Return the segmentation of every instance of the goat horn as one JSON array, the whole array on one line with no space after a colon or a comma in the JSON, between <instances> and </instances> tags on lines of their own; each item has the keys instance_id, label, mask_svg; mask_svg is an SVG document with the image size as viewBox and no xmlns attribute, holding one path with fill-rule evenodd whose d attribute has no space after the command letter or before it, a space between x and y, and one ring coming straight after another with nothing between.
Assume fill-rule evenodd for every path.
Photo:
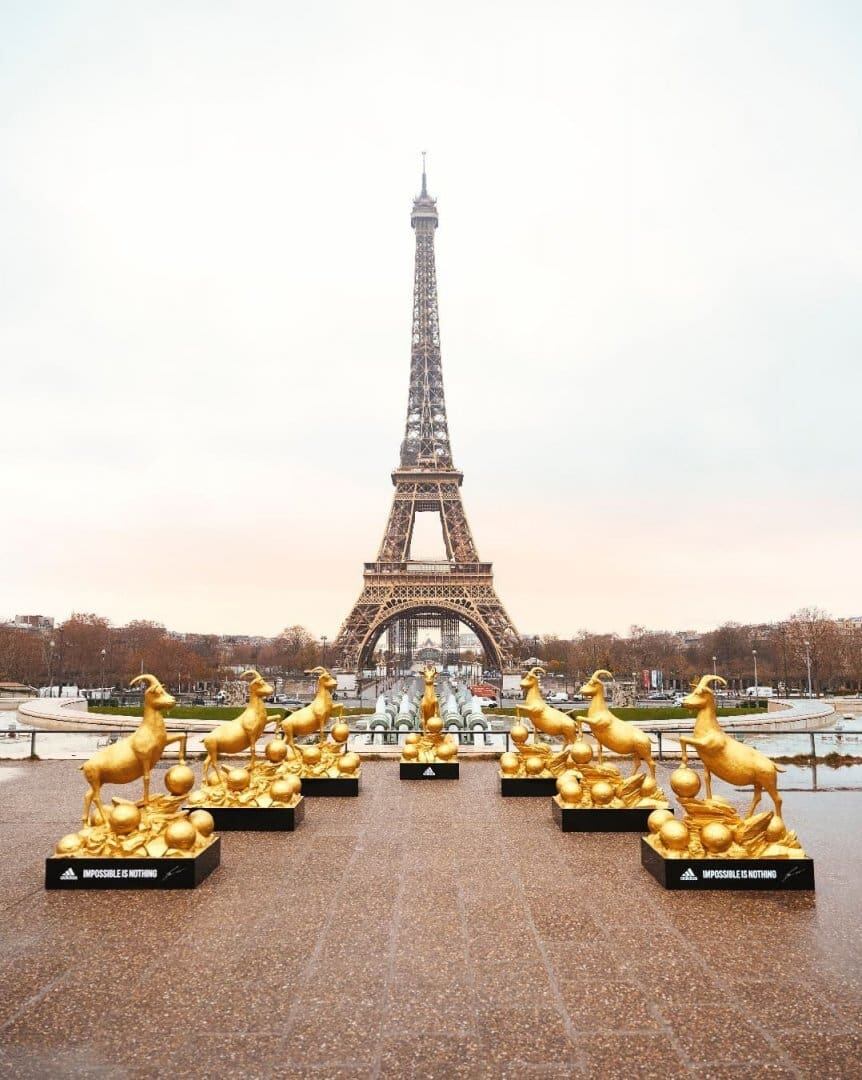
<instances>
[{"instance_id":1,"label":"goat horn","mask_svg":"<svg viewBox=\"0 0 862 1080\"><path fill-rule=\"evenodd\" d=\"M709 684L714 682L719 683L723 686L727 686L726 680L722 677L715 674L708 674L701 677L695 689L695 693L709 688Z\"/></svg>"},{"instance_id":2,"label":"goat horn","mask_svg":"<svg viewBox=\"0 0 862 1080\"><path fill-rule=\"evenodd\" d=\"M605 676L613 680L613 673L605 669L597 669L590 677L590 682L596 681L596 682L600 681L600 676Z\"/></svg>"},{"instance_id":3,"label":"goat horn","mask_svg":"<svg viewBox=\"0 0 862 1080\"><path fill-rule=\"evenodd\" d=\"M242 672L239 678L244 678L251 675L254 679L264 679L261 675L257 670L253 669L247 669L246 671Z\"/></svg>"},{"instance_id":4,"label":"goat horn","mask_svg":"<svg viewBox=\"0 0 862 1080\"><path fill-rule=\"evenodd\" d=\"M529 674L537 677L540 675L544 675L548 672L543 667L538 666L531 668Z\"/></svg>"},{"instance_id":5,"label":"goat horn","mask_svg":"<svg viewBox=\"0 0 862 1080\"><path fill-rule=\"evenodd\" d=\"M157 685L161 685L160 680L152 674L142 673L131 680L129 686L131 687L142 681L148 681L149 685L149 689Z\"/></svg>"}]
</instances>

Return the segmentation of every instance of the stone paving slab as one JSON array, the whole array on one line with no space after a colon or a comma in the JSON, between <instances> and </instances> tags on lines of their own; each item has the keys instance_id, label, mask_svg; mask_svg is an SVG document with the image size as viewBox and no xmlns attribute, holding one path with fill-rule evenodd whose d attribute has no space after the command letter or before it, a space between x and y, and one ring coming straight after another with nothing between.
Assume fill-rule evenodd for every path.
<instances>
[{"instance_id":1,"label":"stone paving slab","mask_svg":"<svg viewBox=\"0 0 862 1080\"><path fill-rule=\"evenodd\" d=\"M640 865L637 835L562 834L552 820L549 800L503 800L493 762L465 762L460 781L443 785L400 782L396 763L366 762L358 799L316 801L293 834L223 834L221 867L193 893L47 893L43 888L44 856L79 817L83 789L81 775L69 762L0 765L0 1076L142 1078L176 1075L234 1077L353 1077L792 1076L845 1077L862 1073L862 944L858 930L862 872L858 831L862 792L787 793L784 814L816 861L817 894L666 893Z\"/></svg>"}]
</instances>

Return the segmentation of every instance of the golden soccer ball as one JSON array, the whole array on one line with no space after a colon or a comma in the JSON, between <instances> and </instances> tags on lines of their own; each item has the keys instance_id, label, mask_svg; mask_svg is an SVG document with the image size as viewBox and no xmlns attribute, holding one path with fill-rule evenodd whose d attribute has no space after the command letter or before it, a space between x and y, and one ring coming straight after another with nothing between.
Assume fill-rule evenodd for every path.
<instances>
[{"instance_id":1,"label":"golden soccer ball","mask_svg":"<svg viewBox=\"0 0 862 1080\"><path fill-rule=\"evenodd\" d=\"M570 779L580 783L581 779L580 774L575 771L570 769L565 771L557 778L556 785L557 790L559 791L561 783L566 780Z\"/></svg>"},{"instance_id":2,"label":"golden soccer ball","mask_svg":"<svg viewBox=\"0 0 862 1080\"><path fill-rule=\"evenodd\" d=\"M333 725L330 733L332 738L336 743L341 744L347 741L350 733L348 724L344 722L340 722Z\"/></svg>"},{"instance_id":3,"label":"golden soccer ball","mask_svg":"<svg viewBox=\"0 0 862 1080\"><path fill-rule=\"evenodd\" d=\"M449 741L445 741L436 748L436 755L439 760L444 761L448 761L457 756L458 748L456 743Z\"/></svg>"},{"instance_id":4,"label":"golden soccer ball","mask_svg":"<svg viewBox=\"0 0 862 1080\"><path fill-rule=\"evenodd\" d=\"M659 837L662 844L668 849L674 851L684 851L688 848L689 834L687 826L682 822L674 820L669 820L664 822L659 831Z\"/></svg>"},{"instance_id":5,"label":"golden soccer ball","mask_svg":"<svg viewBox=\"0 0 862 1080\"><path fill-rule=\"evenodd\" d=\"M197 840L198 832L194 824L186 817L181 817L170 822L165 831L164 837L168 847L183 851L192 850Z\"/></svg>"},{"instance_id":6,"label":"golden soccer ball","mask_svg":"<svg viewBox=\"0 0 862 1080\"><path fill-rule=\"evenodd\" d=\"M411 761L417 759L419 754L419 749L417 745L413 743L405 743L402 749L402 757L406 760Z\"/></svg>"},{"instance_id":7,"label":"golden soccer ball","mask_svg":"<svg viewBox=\"0 0 862 1080\"><path fill-rule=\"evenodd\" d=\"M421 737L417 732L412 732L407 734L405 738L405 744L410 745L419 743Z\"/></svg>"},{"instance_id":8,"label":"golden soccer ball","mask_svg":"<svg viewBox=\"0 0 862 1080\"><path fill-rule=\"evenodd\" d=\"M426 721L426 728L429 733L434 734L438 734L443 730L444 722L442 718L438 716L433 716Z\"/></svg>"},{"instance_id":9,"label":"golden soccer ball","mask_svg":"<svg viewBox=\"0 0 862 1080\"><path fill-rule=\"evenodd\" d=\"M517 745L523 745L529 737L530 732L528 730L524 725L517 723L510 729L510 735L513 742Z\"/></svg>"},{"instance_id":10,"label":"golden soccer ball","mask_svg":"<svg viewBox=\"0 0 862 1080\"><path fill-rule=\"evenodd\" d=\"M597 806L606 806L614 799L614 789L612 785L605 781L598 781L591 786L590 793L593 804Z\"/></svg>"},{"instance_id":11,"label":"golden soccer ball","mask_svg":"<svg viewBox=\"0 0 862 1080\"><path fill-rule=\"evenodd\" d=\"M235 768L228 771L226 780L227 786L231 791L239 792L248 788L251 780L251 774L247 768Z\"/></svg>"},{"instance_id":12,"label":"golden soccer ball","mask_svg":"<svg viewBox=\"0 0 862 1080\"><path fill-rule=\"evenodd\" d=\"M577 764L583 765L589 763L594 755L591 746L583 740L577 740L570 748L570 758Z\"/></svg>"},{"instance_id":13,"label":"golden soccer ball","mask_svg":"<svg viewBox=\"0 0 862 1080\"><path fill-rule=\"evenodd\" d=\"M294 792L288 780L283 778L274 780L270 786L269 793L273 801L287 803L291 801Z\"/></svg>"},{"instance_id":14,"label":"golden soccer ball","mask_svg":"<svg viewBox=\"0 0 862 1080\"><path fill-rule=\"evenodd\" d=\"M185 795L193 788L195 781L194 771L185 763L179 763L168 770L164 777L165 786L172 795L179 796Z\"/></svg>"},{"instance_id":15,"label":"golden soccer ball","mask_svg":"<svg viewBox=\"0 0 862 1080\"><path fill-rule=\"evenodd\" d=\"M673 820L673 813L668 809L656 809L651 812L647 819L647 825L650 833L656 834L667 821Z\"/></svg>"},{"instance_id":16,"label":"golden soccer ball","mask_svg":"<svg viewBox=\"0 0 862 1080\"><path fill-rule=\"evenodd\" d=\"M769 842L776 843L781 841L785 836L787 831L785 824L781 818L777 816L773 816L768 825L766 831L766 837Z\"/></svg>"},{"instance_id":17,"label":"golden soccer ball","mask_svg":"<svg viewBox=\"0 0 862 1080\"><path fill-rule=\"evenodd\" d=\"M285 759L287 752L287 744L285 740L277 736L267 743L265 749L265 755L268 761L275 764L281 763Z\"/></svg>"},{"instance_id":18,"label":"golden soccer ball","mask_svg":"<svg viewBox=\"0 0 862 1080\"><path fill-rule=\"evenodd\" d=\"M657 789L657 781L652 777L647 774L644 778L640 791L643 796L651 796Z\"/></svg>"},{"instance_id":19,"label":"golden soccer ball","mask_svg":"<svg viewBox=\"0 0 862 1080\"><path fill-rule=\"evenodd\" d=\"M342 774L349 775L353 774L359 769L360 763L360 759L357 753L351 752L342 754L338 759L337 764L338 769Z\"/></svg>"},{"instance_id":20,"label":"golden soccer ball","mask_svg":"<svg viewBox=\"0 0 862 1080\"><path fill-rule=\"evenodd\" d=\"M109 823L112 830L119 835L126 835L132 832L141 824L141 810L131 802L122 802L111 807L108 814Z\"/></svg>"},{"instance_id":21,"label":"golden soccer ball","mask_svg":"<svg viewBox=\"0 0 862 1080\"><path fill-rule=\"evenodd\" d=\"M582 791L580 783L572 776L564 776L560 777L557 783L558 790L561 801L569 805L576 805L580 800Z\"/></svg>"},{"instance_id":22,"label":"golden soccer ball","mask_svg":"<svg viewBox=\"0 0 862 1080\"><path fill-rule=\"evenodd\" d=\"M201 809L190 812L188 819L200 835L204 837L209 837L214 832L215 826L215 822L211 813Z\"/></svg>"},{"instance_id":23,"label":"golden soccer ball","mask_svg":"<svg viewBox=\"0 0 862 1080\"><path fill-rule=\"evenodd\" d=\"M308 765L315 765L319 763L321 759L321 752L320 747L316 744L300 746L300 748L304 762Z\"/></svg>"},{"instance_id":24,"label":"golden soccer ball","mask_svg":"<svg viewBox=\"0 0 862 1080\"><path fill-rule=\"evenodd\" d=\"M720 853L725 851L730 847L733 840L733 834L731 829L721 822L715 821L706 824L701 830L700 836L703 847L710 852Z\"/></svg>"},{"instance_id":25,"label":"golden soccer ball","mask_svg":"<svg viewBox=\"0 0 862 1080\"><path fill-rule=\"evenodd\" d=\"M501 755L500 762L500 768L502 773L509 776L516 775L519 770L520 760L519 755L511 752L506 752Z\"/></svg>"},{"instance_id":26,"label":"golden soccer ball","mask_svg":"<svg viewBox=\"0 0 862 1080\"><path fill-rule=\"evenodd\" d=\"M541 774L544 769L544 762L542 758L536 755L532 755L527 757L524 763L525 770L528 775L535 777Z\"/></svg>"},{"instance_id":27,"label":"golden soccer ball","mask_svg":"<svg viewBox=\"0 0 862 1080\"><path fill-rule=\"evenodd\" d=\"M301 781L298 775L294 774L289 774L281 779L289 786L291 798L301 792Z\"/></svg>"},{"instance_id":28,"label":"golden soccer ball","mask_svg":"<svg viewBox=\"0 0 862 1080\"><path fill-rule=\"evenodd\" d=\"M686 798L692 798L697 795L701 785L701 780L697 773L691 769L686 767L682 767L677 769L671 774L670 781L672 789L679 797Z\"/></svg>"},{"instance_id":29,"label":"golden soccer ball","mask_svg":"<svg viewBox=\"0 0 862 1080\"><path fill-rule=\"evenodd\" d=\"M82 841L80 837L77 833L64 835L57 843L55 847L55 853L58 855L69 855L74 853L82 847Z\"/></svg>"}]
</instances>

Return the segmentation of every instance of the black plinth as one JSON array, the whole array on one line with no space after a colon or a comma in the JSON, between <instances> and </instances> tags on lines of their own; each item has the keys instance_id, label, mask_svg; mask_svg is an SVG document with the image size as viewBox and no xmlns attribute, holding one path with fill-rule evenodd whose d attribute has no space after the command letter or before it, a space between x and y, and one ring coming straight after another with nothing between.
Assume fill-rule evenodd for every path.
<instances>
[{"instance_id":1,"label":"black plinth","mask_svg":"<svg viewBox=\"0 0 862 1080\"><path fill-rule=\"evenodd\" d=\"M439 762L429 763L400 761L400 779L414 779L429 780L442 779L455 780L459 779L459 762Z\"/></svg>"},{"instance_id":2,"label":"black plinth","mask_svg":"<svg viewBox=\"0 0 862 1080\"><path fill-rule=\"evenodd\" d=\"M323 797L358 796L360 787L360 776L350 777L302 777L302 795L312 797Z\"/></svg>"},{"instance_id":3,"label":"black plinth","mask_svg":"<svg viewBox=\"0 0 862 1080\"><path fill-rule=\"evenodd\" d=\"M194 889L220 864L220 840L217 836L215 841L193 858L74 858L55 856L46 858L45 889L83 890L94 889Z\"/></svg>"},{"instance_id":4,"label":"black plinth","mask_svg":"<svg viewBox=\"0 0 862 1080\"><path fill-rule=\"evenodd\" d=\"M554 819L564 832L629 832L644 833L648 829L647 820L654 808L625 808L621 809L561 807L556 799L552 799L552 810Z\"/></svg>"},{"instance_id":5,"label":"black plinth","mask_svg":"<svg viewBox=\"0 0 862 1080\"><path fill-rule=\"evenodd\" d=\"M553 796L557 793L555 777L519 777L501 776L501 794L505 797Z\"/></svg>"},{"instance_id":6,"label":"black plinth","mask_svg":"<svg viewBox=\"0 0 862 1080\"><path fill-rule=\"evenodd\" d=\"M800 859L772 859L768 858L750 859L669 859L664 857L642 838L641 843L641 863L665 889L697 891L704 890L736 890L757 891L770 890L791 891L815 889L813 860L807 857Z\"/></svg>"},{"instance_id":7,"label":"black plinth","mask_svg":"<svg viewBox=\"0 0 862 1080\"><path fill-rule=\"evenodd\" d=\"M185 808L189 810L205 810L214 817L216 831L293 831L304 818L305 810L304 800L301 795L299 801L294 807L240 807L205 805Z\"/></svg>"}]
</instances>

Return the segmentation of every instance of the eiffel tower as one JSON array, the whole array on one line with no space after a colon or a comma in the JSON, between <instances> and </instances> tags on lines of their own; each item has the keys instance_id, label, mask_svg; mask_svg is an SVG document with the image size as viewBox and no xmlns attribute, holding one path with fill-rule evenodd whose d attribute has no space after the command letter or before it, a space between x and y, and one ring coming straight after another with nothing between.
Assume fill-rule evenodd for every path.
<instances>
[{"instance_id":1,"label":"eiffel tower","mask_svg":"<svg viewBox=\"0 0 862 1080\"><path fill-rule=\"evenodd\" d=\"M457 639L458 622L465 624L479 637L488 665L500 670L509 664L520 639L493 586L492 563L480 562L461 499L462 473L453 466L447 422L442 373L434 245L434 235L438 222L436 200L428 196L424 154L421 193L414 201L411 222L416 238L410 383L405 434L401 445L400 466L391 474L395 492L385 533L375 562L365 563L363 590L339 632L333 648L344 668L361 670L369 666L377 643L386 630L397 643L395 651L407 655L415 646L419 627L435 627L441 631L444 651ZM437 512L441 521L446 559L432 562L411 560L411 544L417 512Z\"/></svg>"}]
</instances>

